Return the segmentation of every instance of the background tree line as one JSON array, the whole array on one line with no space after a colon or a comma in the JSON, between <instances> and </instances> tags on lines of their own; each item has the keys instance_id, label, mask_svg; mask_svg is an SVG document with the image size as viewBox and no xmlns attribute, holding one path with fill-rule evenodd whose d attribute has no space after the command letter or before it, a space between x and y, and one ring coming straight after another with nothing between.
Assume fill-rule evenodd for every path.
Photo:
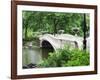
<instances>
[{"instance_id":1,"label":"background tree line","mask_svg":"<svg viewBox=\"0 0 100 80\"><path fill-rule=\"evenodd\" d=\"M83 23L84 25L83 20L84 20L83 17L83 13L66 13L62 12L64 13L60 12L49 12L33 11L23 11L22 15L23 27L23 33L24 39L28 39L29 37L33 37L37 34L36 33L40 34L38 33L44 33L42 32L47 33L55 34L58 33L59 30L64 30L64 33L71 34L73 35L74 33L72 30L72 28L78 28L79 30L78 36L83 36ZM90 21L89 17L90 18L89 14L86 14L86 21L87 29L86 27L87 35L89 35L89 27Z\"/></svg>"}]
</instances>

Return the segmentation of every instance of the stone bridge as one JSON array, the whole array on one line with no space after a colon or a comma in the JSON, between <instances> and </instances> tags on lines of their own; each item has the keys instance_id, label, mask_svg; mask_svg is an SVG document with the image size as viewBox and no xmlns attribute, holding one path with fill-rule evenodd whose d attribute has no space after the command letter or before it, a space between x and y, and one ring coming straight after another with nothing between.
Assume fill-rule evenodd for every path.
<instances>
[{"instance_id":1,"label":"stone bridge","mask_svg":"<svg viewBox=\"0 0 100 80\"><path fill-rule=\"evenodd\" d=\"M41 35L39 39L40 39L40 47L52 47L55 51L60 48L62 48L66 45L70 45L72 47L76 48L80 48L81 50L83 43L83 38L81 37L75 36L68 34L58 34L54 35L50 34L43 34L45 35ZM88 40L88 42L89 42L89 41Z\"/></svg>"}]
</instances>

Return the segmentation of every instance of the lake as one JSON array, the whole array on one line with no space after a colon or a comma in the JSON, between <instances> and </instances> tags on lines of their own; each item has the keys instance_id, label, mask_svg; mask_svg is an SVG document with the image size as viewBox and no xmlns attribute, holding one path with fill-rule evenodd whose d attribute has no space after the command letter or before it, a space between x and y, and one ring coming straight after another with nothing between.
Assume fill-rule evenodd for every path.
<instances>
[{"instance_id":1,"label":"lake","mask_svg":"<svg viewBox=\"0 0 100 80\"><path fill-rule=\"evenodd\" d=\"M37 65L42 59L43 61L43 59L48 57L48 53L54 51L52 49L48 48L40 48L39 46L34 48L33 47L31 48L23 48L22 57L22 64L24 69L31 68L35 68L36 67L36 63Z\"/></svg>"}]
</instances>

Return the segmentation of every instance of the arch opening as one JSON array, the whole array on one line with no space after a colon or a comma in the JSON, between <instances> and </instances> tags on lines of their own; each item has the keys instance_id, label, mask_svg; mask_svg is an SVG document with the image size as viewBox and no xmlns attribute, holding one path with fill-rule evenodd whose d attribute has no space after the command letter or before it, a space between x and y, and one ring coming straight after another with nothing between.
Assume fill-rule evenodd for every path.
<instances>
[{"instance_id":1,"label":"arch opening","mask_svg":"<svg viewBox=\"0 0 100 80\"><path fill-rule=\"evenodd\" d=\"M44 40L44 42L43 40L41 44L42 46L42 56L43 58L47 58L49 54L47 53L55 51L54 50L53 46L48 42L49 41Z\"/></svg>"},{"instance_id":2,"label":"arch opening","mask_svg":"<svg viewBox=\"0 0 100 80\"><path fill-rule=\"evenodd\" d=\"M54 50L53 46L47 41L46 40L42 41L42 48L51 49L54 51Z\"/></svg>"}]
</instances>

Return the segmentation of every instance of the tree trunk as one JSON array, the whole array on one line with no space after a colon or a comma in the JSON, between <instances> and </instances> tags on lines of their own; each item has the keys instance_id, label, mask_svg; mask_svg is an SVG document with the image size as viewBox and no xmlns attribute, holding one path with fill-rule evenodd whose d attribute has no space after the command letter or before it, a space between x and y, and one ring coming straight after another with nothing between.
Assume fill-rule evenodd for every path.
<instances>
[{"instance_id":1,"label":"tree trunk","mask_svg":"<svg viewBox=\"0 0 100 80\"><path fill-rule=\"evenodd\" d=\"M86 50L86 44L87 46L86 41L86 27L87 29L86 22L86 15L84 13L84 20L83 25L84 23L83 27L83 31L84 35L83 40L83 50Z\"/></svg>"},{"instance_id":2,"label":"tree trunk","mask_svg":"<svg viewBox=\"0 0 100 80\"><path fill-rule=\"evenodd\" d=\"M27 40L27 25L25 28L25 40Z\"/></svg>"},{"instance_id":3,"label":"tree trunk","mask_svg":"<svg viewBox=\"0 0 100 80\"><path fill-rule=\"evenodd\" d=\"M57 34L57 23L58 23L56 19L54 19L54 35Z\"/></svg>"}]
</instances>

